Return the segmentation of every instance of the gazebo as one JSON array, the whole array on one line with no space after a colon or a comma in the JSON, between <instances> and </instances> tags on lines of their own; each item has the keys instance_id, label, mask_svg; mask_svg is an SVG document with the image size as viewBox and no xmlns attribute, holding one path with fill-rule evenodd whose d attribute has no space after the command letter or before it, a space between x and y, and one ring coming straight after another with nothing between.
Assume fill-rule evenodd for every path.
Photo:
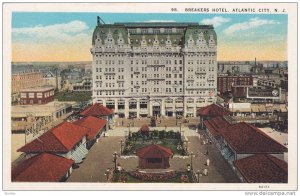
<instances>
[{"instance_id":1,"label":"gazebo","mask_svg":"<svg viewBox=\"0 0 300 196\"><path fill-rule=\"evenodd\" d=\"M149 133L149 130L150 132L149 126L146 124L145 124L139 129L139 133L143 135L147 135L148 137Z\"/></svg>"},{"instance_id":2,"label":"gazebo","mask_svg":"<svg viewBox=\"0 0 300 196\"><path fill-rule=\"evenodd\" d=\"M169 162L169 158L173 156L173 152L170 149L157 144L153 144L148 146L137 149L136 155L139 157L139 168L150 169L162 169L169 168L170 166Z\"/></svg>"}]
</instances>

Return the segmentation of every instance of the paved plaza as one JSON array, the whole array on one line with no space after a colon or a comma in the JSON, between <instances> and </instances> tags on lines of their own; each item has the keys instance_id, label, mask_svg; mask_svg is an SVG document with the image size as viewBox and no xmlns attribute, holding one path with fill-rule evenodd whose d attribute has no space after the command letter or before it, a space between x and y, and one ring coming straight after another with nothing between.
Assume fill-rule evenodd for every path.
<instances>
[{"instance_id":1,"label":"paved plaza","mask_svg":"<svg viewBox=\"0 0 300 196\"><path fill-rule=\"evenodd\" d=\"M109 168L113 168L114 166L112 153L117 152L120 154L120 140L125 138L128 133L128 127L117 127L113 130L109 130L105 137L100 138L99 142L94 145L89 151L83 163L79 164L79 168L73 170L73 172L67 182L106 182L105 171ZM203 145L202 139L206 140L206 137L199 138L199 134L194 130L187 127L182 127L185 136L188 140L188 151L196 155L192 159L194 171L208 169L208 176L200 176L200 182L205 183L234 183L239 181L230 167L214 145L208 144ZM184 157L174 156L170 161L171 166L168 170L177 170L184 171L191 162L191 157L189 156ZM138 158L134 156L126 157L121 156L117 160L125 170L133 170L137 169L138 163ZM132 132L138 131L139 127L130 127ZM211 165L207 166L205 164L208 157ZM179 127L171 127L166 130L175 130ZM163 130L165 127L154 127L158 130ZM209 154L205 155L208 150ZM200 129L200 134L203 134Z\"/></svg>"}]
</instances>

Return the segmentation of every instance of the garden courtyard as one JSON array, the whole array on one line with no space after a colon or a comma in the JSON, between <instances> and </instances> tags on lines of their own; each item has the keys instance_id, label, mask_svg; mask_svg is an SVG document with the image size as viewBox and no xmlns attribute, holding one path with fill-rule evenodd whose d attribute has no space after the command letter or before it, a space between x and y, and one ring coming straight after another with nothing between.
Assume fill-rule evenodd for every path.
<instances>
[{"instance_id":1,"label":"garden courtyard","mask_svg":"<svg viewBox=\"0 0 300 196\"><path fill-rule=\"evenodd\" d=\"M70 177L67 182L130 182L134 183L149 182L197 182L199 177L199 183L235 183L239 182L235 174L214 145L210 144L203 144L203 140L208 140L201 129L198 134L195 129L191 129L188 127L182 127L181 134L178 127L168 127L166 132L160 135L153 134L150 138L135 138L130 141L132 146L126 153L125 148L125 142L130 131L133 135L139 131L139 127L131 127L130 130L126 127L119 126L114 129L107 132L106 137L101 137L97 143L90 149L83 163L79 164L79 168L74 169ZM137 149L152 144L158 144L172 149L174 155L169 159L170 167L165 169L142 169L138 168L139 164L139 159L135 154ZM114 152L117 152L116 163L120 172L112 176L112 174L115 167L113 155ZM184 135L185 143L183 144L177 136ZM155 127L155 130L160 131L165 130L165 127ZM193 177L188 170L188 167L194 171ZM187 152L181 152L183 147L187 147ZM209 166L207 166L207 159L211 160ZM158 173L165 173L162 178ZM204 175L205 170L208 172ZM121 148L123 152L121 156ZM198 137L201 133L201 138ZM157 174L152 175L153 172Z\"/></svg>"}]
</instances>

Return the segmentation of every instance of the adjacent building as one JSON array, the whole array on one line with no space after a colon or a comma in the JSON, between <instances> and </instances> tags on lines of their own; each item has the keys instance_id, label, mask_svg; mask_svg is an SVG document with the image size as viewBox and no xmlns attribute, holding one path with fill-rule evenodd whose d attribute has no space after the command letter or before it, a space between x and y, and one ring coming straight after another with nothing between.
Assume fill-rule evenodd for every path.
<instances>
[{"instance_id":1,"label":"adjacent building","mask_svg":"<svg viewBox=\"0 0 300 196\"><path fill-rule=\"evenodd\" d=\"M61 85L61 81L62 81L60 76L57 76L57 72L56 74L52 73L54 72L48 71L44 74L43 73L43 77L44 83L45 85L54 87L56 89L60 90L62 88Z\"/></svg>"},{"instance_id":2,"label":"adjacent building","mask_svg":"<svg viewBox=\"0 0 300 196\"><path fill-rule=\"evenodd\" d=\"M36 155L44 152L49 153L55 154L65 158L74 160L76 164L77 163L81 163L85 157L88 151L86 147L87 138L88 132L89 134L90 129L85 127L74 124L67 122L63 122L45 133L34 140L26 144L17 151L26 153L26 157L29 158Z\"/></svg>"},{"instance_id":3,"label":"adjacent building","mask_svg":"<svg viewBox=\"0 0 300 196\"><path fill-rule=\"evenodd\" d=\"M12 181L15 182L60 182L65 181L69 177L72 172L72 166L74 163L74 161L70 159L48 153L42 153L25 160L12 169Z\"/></svg>"},{"instance_id":4,"label":"adjacent building","mask_svg":"<svg viewBox=\"0 0 300 196\"><path fill-rule=\"evenodd\" d=\"M21 90L20 91L20 104L22 105L45 104L54 101L54 87L50 86L44 86L40 87L34 87Z\"/></svg>"},{"instance_id":5,"label":"adjacent building","mask_svg":"<svg viewBox=\"0 0 300 196\"><path fill-rule=\"evenodd\" d=\"M12 94L17 93L17 95L20 91L20 90L33 87L41 86L43 83L43 77L42 73L38 72L29 72L25 73L20 73L12 74Z\"/></svg>"},{"instance_id":6,"label":"adjacent building","mask_svg":"<svg viewBox=\"0 0 300 196\"><path fill-rule=\"evenodd\" d=\"M127 23L101 24L98 18L98 24L95 29L93 35L91 52L93 56L93 102L111 106L116 114L120 117L165 116L196 116L197 104L201 105L202 107L215 102L217 83L217 36L212 25L200 25L197 23Z\"/></svg>"},{"instance_id":7,"label":"adjacent building","mask_svg":"<svg viewBox=\"0 0 300 196\"><path fill-rule=\"evenodd\" d=\"M218 90L221 94L225 92L232 91L232 87L238 85L246 86L249 85L253 85L253 78L250 74L250 76L230 76L226 75L228 76L218 76L217 86Z\"/></svg>"}]
</instances>

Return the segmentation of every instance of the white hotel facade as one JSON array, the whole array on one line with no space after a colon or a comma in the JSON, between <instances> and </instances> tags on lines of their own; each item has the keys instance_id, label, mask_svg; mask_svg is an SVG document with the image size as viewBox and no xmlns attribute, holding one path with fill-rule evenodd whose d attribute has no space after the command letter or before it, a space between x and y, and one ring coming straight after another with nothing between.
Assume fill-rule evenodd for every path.
<instances>
[{"instance_id":1,"label":"white hotel facade","mask_svg":"<svg viewBox=\"0 0 300 196\"><path fill-rule=\"evenodd\" d=\"M100 103L109 108L114 110L115 114L122 118L154 116L158 115L165 116L196 116L196 112L198 108L208 105L216 101L217 83L217 37L212 25L200 25L196 23L124 23L102 24L98 18L97 25L93 34L91 52L93 56L93 103Z\"/></svg>"}]
</instances>

